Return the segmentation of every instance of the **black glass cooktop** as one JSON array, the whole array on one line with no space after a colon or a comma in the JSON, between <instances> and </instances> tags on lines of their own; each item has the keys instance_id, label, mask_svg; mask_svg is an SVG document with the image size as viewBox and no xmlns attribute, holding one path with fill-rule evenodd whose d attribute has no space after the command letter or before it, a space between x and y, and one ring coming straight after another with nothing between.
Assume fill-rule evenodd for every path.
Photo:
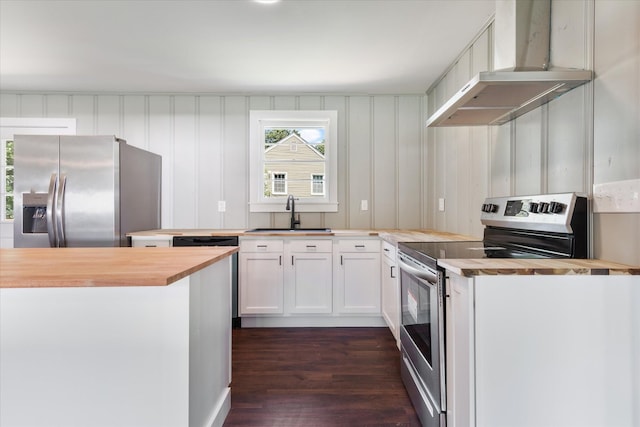
<instances>
[{"instance_id":1,"label":"black glass cooktop","mask_svg":"<svg viewBox=\"0 0 640 427\"><path fill-rule=\"evenodd\" d=\"M455 242L401 242L398 246L399 250L416 259L426 264L432 264L439 259L470 259L493 258L549 258L545 255L507 247L489 242L479 241L457 241Z\"/></svg>"}]
</instances>

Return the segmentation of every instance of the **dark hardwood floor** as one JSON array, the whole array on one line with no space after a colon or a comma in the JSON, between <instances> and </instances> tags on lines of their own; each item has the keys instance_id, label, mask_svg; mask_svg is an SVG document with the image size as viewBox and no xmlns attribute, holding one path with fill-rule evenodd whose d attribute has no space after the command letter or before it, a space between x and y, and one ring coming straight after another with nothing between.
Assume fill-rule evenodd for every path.
<instances>
[{"instance_id":1,"label":"dark hardwood floor","mask_svg":"<svg viewBox=\"0 0 640 427\"><path fill-rule=\"evenodd\" d=\"M400 378L400 354L390 331L385 328L243 328L233 330L232 358L231 410L224 425L229 426L421 426Z\"/></svg>"}]
</instances>

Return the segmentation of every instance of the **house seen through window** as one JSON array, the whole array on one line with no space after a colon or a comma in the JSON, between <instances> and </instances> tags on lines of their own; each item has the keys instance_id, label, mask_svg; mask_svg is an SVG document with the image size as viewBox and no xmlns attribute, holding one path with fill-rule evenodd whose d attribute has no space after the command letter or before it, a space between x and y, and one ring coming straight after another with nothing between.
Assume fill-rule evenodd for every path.
<instances>
[{"instance_id":1,"label":"house seen through window","mask_svg":"<svg viewBox=\"0 0 640 427\"><path fill-rule=\"evenodd\" d=\"M266 128L265 133L264 160L266 185L265 186L265 197L272 197L285 196L292 194L299 198L305 198L314 195L322 195L323 184L317 181L324 180L325 172L325 149L324 128Z\"/></svg>"}]
</instances>

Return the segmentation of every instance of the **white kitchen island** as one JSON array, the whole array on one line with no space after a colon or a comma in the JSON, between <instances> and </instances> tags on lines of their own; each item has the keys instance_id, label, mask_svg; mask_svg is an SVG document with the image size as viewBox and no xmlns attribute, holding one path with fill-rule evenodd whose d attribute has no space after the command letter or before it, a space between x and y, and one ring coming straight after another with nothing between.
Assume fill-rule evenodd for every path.
<instances>
[{"instance_id":1,"label":"white kitchen island","mask_svg":"<svg viewBox=\"0 0 640 427\"><path fill-rule=\"evenodd\" d=\"M438 263L447 269L447 427L531 427L548 426L577 427L634 427L640 425L640 269L597 260L525 260L509 259L443 260Z\"/></svg>"},{"instance_id":2,"label":"white kitchen island","mask_svg":"<svg viewBox=\"0 0 640 427\"><path fill-rule=\"evenodd\" d=\"M150 248L0 249L0 425L8 427L29 426L154 426L221 426L230 408L231 354L231 254L238 250L234 247L217 248Z\"/></svg>"}]
</instances>

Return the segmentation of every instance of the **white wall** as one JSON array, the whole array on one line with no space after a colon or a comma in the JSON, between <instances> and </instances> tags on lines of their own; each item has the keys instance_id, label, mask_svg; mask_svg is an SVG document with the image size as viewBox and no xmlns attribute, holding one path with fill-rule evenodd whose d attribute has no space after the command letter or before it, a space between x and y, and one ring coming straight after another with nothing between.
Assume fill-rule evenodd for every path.
<instances>
[{"instance_id":1,"label":"white wall","mask_svg":"<svg viewBox=\"0 0 640 427\"><path fill-rule=\"evenodd\" d=\"M595 80L568 93L559 98L504 125L495 127L436 128L427 130L427 150L431 161L428 178L428 213L427 226L453 232L476 233L480 228L477 209L479 198L487 196L519 195L576 191L591 196L593 184L640 178L640 2L623 0L552 0L551 66L594 70ZM596 213L592 219L592 256L640 266L640 213ZM479 71L491 69L494 30L490 27L462 53L460 58L428 94L428 113L432 112ZM446 212L436 212L438 198L446 198Z\"/></svg>"},{"instance_id":2,"label":"white wall","mask_svg":"<svg viewBox=\"0 0 640 427\"><path fill-rule=\"evenodd\" d=\"M163 186L162 223L164 228L215 228L240 229L264 226L287 226L288 214L250 213L248 207L249 111L253 109L322 110L338 110L338 164L339 210L335 213L302 213L302 227L361 228L422 228L427 216L425 199L426 153L423 148L425 95L371 96L322 95L318 96L276 96L120 94L59 94L1 93L0 98L0 117L73 117L77 119L77 134L112 134L125 139L128 143L160 154L163 158ZM217 209L219 199L226 201L226 213L219 213ZM369 211L360 211L361 200L368 200Z\"/></svg>"},{"instance_id":3,"label":"white wall","mask_svg":"<svg viewBox=\"0 0 640 427\"><path fill-rule=\"evenodd\" d=\"M594 61L597 78L594 84L594 184L640 178L640 1L614 1L600 0L595 2L595 30ZM599 237L594 243L594 254L604 258L620 260L640 265L640 213L605 213L594 215L594 234Z\"/></svg>"}]
</instances>

